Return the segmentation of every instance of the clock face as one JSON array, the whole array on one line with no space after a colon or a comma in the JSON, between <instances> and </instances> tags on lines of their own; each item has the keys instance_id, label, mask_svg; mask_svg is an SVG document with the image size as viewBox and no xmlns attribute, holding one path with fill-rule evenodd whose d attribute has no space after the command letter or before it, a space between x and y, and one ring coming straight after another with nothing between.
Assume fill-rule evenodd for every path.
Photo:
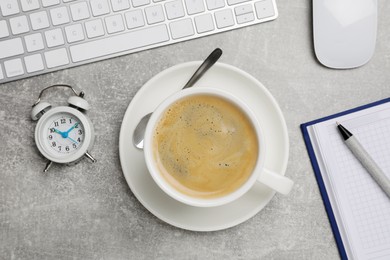
<instances>
[{"instance_id":1,"label":"clock face","mask_svg":"<svg viewBox=\"0 0 390 260\"><path fill-rule=\"evenodd\" d=\"M60 156L64 156L72 154L78 151L78 150L82 145L85 138L84 127L79 118L74 115L69 113L64 112L54 114L48 118L47 118L45 126L43 130L44 131L43 135L46 148L53 154Z\"/></svg>"},{"instance_id":2,"label":"clock face","mask_svg":"<svg viewBox=\"0 0 390 260\"><path fill-rule=\"evenodd\" d=\"M38 150L40 151L42 155L51 161L58 163L68 163L76 161L85 155L92 146L94 141L94 133L92 125L89 119L81 112L71 107L60 106L51 109L42 115L37 124L35 131L35 139Z\"/></svg>"}]
</instances>

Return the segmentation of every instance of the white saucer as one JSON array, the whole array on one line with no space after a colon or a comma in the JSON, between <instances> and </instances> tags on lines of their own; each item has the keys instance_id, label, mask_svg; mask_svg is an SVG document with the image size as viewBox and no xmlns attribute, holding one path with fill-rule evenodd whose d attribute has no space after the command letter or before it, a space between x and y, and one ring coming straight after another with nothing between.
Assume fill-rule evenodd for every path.
<instances>
[{"instance_id":1,"label":"white saucer","mask_svg":"<svg viewBox=\"0 0 390 260\"><path fill-rule=\"evenodd\" d=\"M200 64L200 62L189 62L172 67L160 73L147 82L138 92L131 102L124 116L120 132L119 147L121 166L128 185L137 198L152 214L171 225L188 230L199 231L214 231L228 228L244 222L262 210L276 193L260 183L255 184L250 191L234 202L214 208L200 208L185 205L173 199L167 195L155 184L146 167L143 152L135 148L132 142L132 134L139 120L146 114L152 111L168 96L181 89ZM193 87L201 86L214 87L228 91L242 100L254 111L263 128L267 144L267 151L265 163L266 168L284 175L287 166L289 149L289 144L286 124L280 109L274 98L264 86L254 78L242 70L226 64L216 63Z\"/></svg>"}]
</instances>

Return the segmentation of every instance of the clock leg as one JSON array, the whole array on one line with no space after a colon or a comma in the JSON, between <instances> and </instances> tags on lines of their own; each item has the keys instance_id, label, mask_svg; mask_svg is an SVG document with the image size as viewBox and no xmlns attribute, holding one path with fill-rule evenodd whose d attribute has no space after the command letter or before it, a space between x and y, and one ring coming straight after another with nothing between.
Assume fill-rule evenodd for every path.
<instances>
[{"instance_id":1,"label":"clock leg","mask_svg":"<svg viewBox=\"0 0 390 260\"><path fill-rule=\"evenodd\" d=\"M97 160L96 159L91 156L93 155L90 155L87 151L85 154L86 158L87 157L93 162L95 163Z\"/></svg>"},{"instance_id":2,"label":"clock leg","mask_svg":"<svg viewBox=\"0 0 390 260\"><path fill-rule=\"evenodd\" d=\"M52 161L48 161L45 167L44 172L47 172L51 166L52 165Z\"/></svg>"}]
</instances>

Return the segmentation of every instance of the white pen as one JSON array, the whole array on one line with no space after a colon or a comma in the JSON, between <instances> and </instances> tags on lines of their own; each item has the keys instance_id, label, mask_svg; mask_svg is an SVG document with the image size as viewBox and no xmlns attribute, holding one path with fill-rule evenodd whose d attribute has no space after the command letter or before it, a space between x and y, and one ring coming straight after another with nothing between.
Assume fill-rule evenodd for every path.
<instances>
[{"instance_id":1,"label":"white pen","mask_svg":"<svg viewBox=\"0 0 390 260\"><path fill-rule=\"evenodd\" d=\"M368 153L353 134L340 124L341 123L336 122L338 128L340 132L344 139L345 143L354 155L366 169L372 177L378 184L387 195L390 199L390 180L384 173Z\"/></svg>"}]
</instances>

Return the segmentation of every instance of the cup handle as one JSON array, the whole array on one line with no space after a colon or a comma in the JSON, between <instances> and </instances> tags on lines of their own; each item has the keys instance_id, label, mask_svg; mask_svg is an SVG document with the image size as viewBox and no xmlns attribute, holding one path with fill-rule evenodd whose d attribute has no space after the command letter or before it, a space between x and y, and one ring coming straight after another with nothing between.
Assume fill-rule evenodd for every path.
<instances>
[{"instance_id":1,"label":"cup handle","mask_svg":"<svg viewBox=\"0 0 390 260\"><path fill-rule=\"evenodd\" d=\"M276 191L284 195L287 195L291 190L294 183L292 180L286 177L276 173L267 169L263 169L263 171L260 175L260 177L256 180L266 185Z\"/></svg>"}]
</instances>

